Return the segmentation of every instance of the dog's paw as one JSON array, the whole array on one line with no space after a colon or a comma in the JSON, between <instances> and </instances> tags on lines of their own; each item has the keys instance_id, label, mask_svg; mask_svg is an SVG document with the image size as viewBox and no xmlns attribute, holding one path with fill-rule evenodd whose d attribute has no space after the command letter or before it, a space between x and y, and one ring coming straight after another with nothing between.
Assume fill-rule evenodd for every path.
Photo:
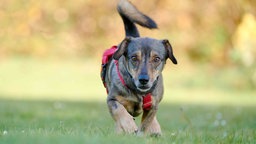
<instances>
[{"instance_id":1,"label":"dog's paw","mask_svg":"<svg viewBox=\"0 0 256 144\"><path fill-rule=\"evenodd\" d=\"M151 136L157 137L161 136L162 133L161 130L160 126L156 118L154 118L151 124L145 129L145 133L146 133Z\"/></svg>"},{"instance_id":2,"label":"dog's paw","mask_svg":"<svg viewBox=\"0 0 256 144\"><path fill-rule=\"evenodd\" d=\"M144 136L144 132L139 130L139 131L136 132L136 135L139 137L143 137Z\"/></svg>"},{"instance_id":3,"label":"dog's paw","mask_svg":"<svg viewBox=\"0 0 256 144\"><path fill-rule=\"evenodd\" d=\"M162 135L161 132L157 132L145 133L143 131L140 131L136 132L136 135L139 137L147 136L154 137L160 137Z\"/></svg>"},{"instance_id":4,"label":"dog's paw","mask_svg":"<svg viewBox=\"0 0 256 144\"><path fill-rule=\"evenodd\" d=\"M116 132L119 133L119 134L124 132L129 134L136 133L138 130L138 128L132 116L125 116L127 117L122 117L121 119L116 122Z\"/></svg>"}]
</instances>

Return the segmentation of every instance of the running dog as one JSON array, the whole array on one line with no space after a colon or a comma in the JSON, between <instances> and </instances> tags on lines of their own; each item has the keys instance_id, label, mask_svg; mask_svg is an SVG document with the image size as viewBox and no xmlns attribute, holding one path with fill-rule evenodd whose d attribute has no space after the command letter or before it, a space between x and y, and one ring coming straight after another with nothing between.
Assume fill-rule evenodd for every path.
<instances>
[{"instance_id":1,"label":"running dog","mask_svg":"<svg viewBox=\"0 0 256 144\"><path fill-rule=\"evenodd\" d=\"M177 61L173 54L172 47L168 40L159 40L147 37L140 37L140 36L135 24L138 24L144 27L151 29L157 28L157 24L150 18L139 11L136 7L126 0L120 0L117 6L117 9L123 21L125 29L126 37L118 46L114 46L103 53L102 64L101 77L108 94L107 103L110 113L115 122L116 129L117 133L135 133L138 135L161 135L161 129L156 117L158 106L163 96L163 78L161 73L168 58L176 65ZM138 127L134 121L134 117L138 116L143 113L141 123Z\"/></svg>"}]
</instances>

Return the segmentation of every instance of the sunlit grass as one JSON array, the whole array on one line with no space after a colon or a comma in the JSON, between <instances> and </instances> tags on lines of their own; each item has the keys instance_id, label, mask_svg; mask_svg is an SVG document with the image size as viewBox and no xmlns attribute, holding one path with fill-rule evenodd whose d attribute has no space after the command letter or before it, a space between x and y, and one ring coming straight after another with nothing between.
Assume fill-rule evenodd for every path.
<instances>
[{"instance_id":1,"label":"sunlit grass","mask_svg":"<svg viewBox=\"0 0 256 144\"><path fill-rule=\"evenodd\" d=\"M15 99L30 99L61 100L75 100L98 101L105 101L106 96L106 92L100 79L100 60L86 60L80 59L58 60L23 58L14 58L12 59L5 59L0 61L0 94L2 98ZM208 67L198 66L191 67L181 64L176 67L168 62L164 71L165 93L163 101L167 103L171 102L202 103L214 104L255 105L256 103L255 91L254 91L239 88L239 82L244 83L239 79L240 75L234 70L224 69L219 72Z\"/></svg>"},{"instance_id":2,"label":"sunlit grass","mask_svg":"<svg viewBox=\"0 0 256 144\"><path fill-rule=\"evenodd\" d=\"M100 64L96 62L87 61L81 60L73 60L69 61L65 60L50 60L22 59L18 58L0 62L0 94L4 97L10 98L33 99L68 99L72 100L83 99L98 99L94 96L96 95L100 98L103 93L105 92L100 80L99 74L100 68Z\"/></svg>"}]
</instances>

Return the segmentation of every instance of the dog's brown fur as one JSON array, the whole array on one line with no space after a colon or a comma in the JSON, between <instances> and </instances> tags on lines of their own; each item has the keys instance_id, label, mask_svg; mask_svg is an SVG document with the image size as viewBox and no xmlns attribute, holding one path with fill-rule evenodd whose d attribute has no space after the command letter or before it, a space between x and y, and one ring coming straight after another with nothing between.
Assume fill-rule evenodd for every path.
<instances>
[{"instance_id":1,"label":"dog's brown fur","mask_svg":"<svg viewBox=\"0 0 256 144\"><path fill-rule=\"evenodd\" d=\"M110 113L115 121L116 129L117 133L136 133L139 135L143 135L144 133L152 135L161 135L161 129L156 117L158 107L163 95L163 79L161 73L168 57L174 64L178 64L173 54L172 48L168 40L158 40L150 38L140 38L139 33L134 24L134 22L148 28L155 28L157 27L154 21L140 12L129 2L125 0L120 0L118 6L118 10L124 22L126 33L126 37L118 47L118 50L114 53L113 58L107 65L107 74L105 78L106 84L109 91L107 102ZM143 102L143 98L147 93L151 93L152 102L152 106L150 110L146 110L142 108ZM134 121L133 117L139 116L143 112L141 124L138 128ZM126 86L123 85L119 77L114 60L118 60L118 67L121 75L124 79Z\"/></svg>"}]
</instances>

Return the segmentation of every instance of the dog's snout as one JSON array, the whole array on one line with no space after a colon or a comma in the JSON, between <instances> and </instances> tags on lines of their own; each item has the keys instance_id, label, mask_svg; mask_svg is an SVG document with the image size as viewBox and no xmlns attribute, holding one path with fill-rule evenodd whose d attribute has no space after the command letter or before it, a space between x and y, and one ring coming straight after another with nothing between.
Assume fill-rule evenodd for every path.
<instances>
[{"instance_id":1,"label":"dog's snout","mask_svg":"<svg viewBox=\"0 0 256 144\"><path fill-rule=\"evenodd\" d=\"M139 81L142 85L146 85L147 84L149 80L149 76L144 74L145 75L140 75L139 77Z\"/></svg>"}]
</instances>

